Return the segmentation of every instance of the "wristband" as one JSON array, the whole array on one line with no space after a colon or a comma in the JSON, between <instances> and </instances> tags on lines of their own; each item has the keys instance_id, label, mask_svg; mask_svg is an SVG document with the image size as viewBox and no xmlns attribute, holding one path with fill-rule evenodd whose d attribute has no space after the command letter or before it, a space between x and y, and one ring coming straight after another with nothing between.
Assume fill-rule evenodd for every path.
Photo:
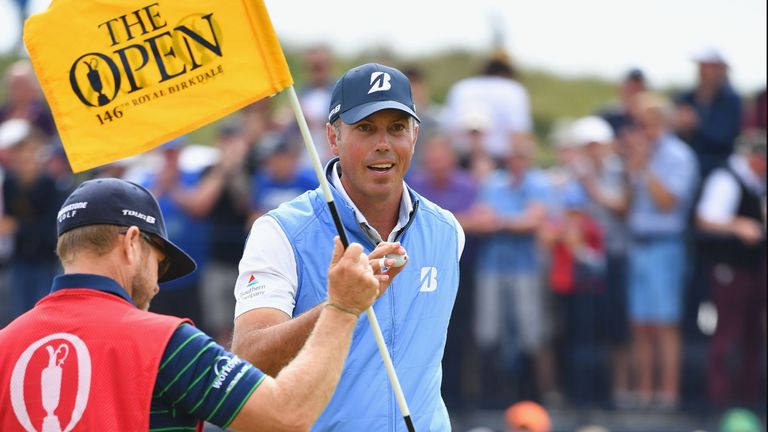
<instances>
[{"instance_id":1,"label":"wristband","mask_svg":"<svg viewBox=\"0 0 768 432\"><path fill-rule=\"evenodd\" d=\"M340 311L351 314L357 317L359 316L361 312L359 312L353 309L344 307L336 304L329 302L325 304L325 307L332 307Z\"/></svg>"}]
</instances>

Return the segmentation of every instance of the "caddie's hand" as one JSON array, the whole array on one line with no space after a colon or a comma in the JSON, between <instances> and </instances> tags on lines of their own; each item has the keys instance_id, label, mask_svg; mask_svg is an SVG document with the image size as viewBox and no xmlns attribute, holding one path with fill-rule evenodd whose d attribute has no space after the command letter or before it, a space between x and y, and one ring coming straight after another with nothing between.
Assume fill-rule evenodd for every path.
<instances>
[{"instance_id":1,"label":"caddie's hand","mask_svg":"<svg viewBox=\"0 0 768 432\"><path fill-rule=\"evenodd\" d=\"M370 263L376 277L379 281L379 294L377 298L384 294L384 293L392 281L404 268L408 261L408 257L406 251L399 242L380 242L377 246L368 256Z\"/></svg>"},{"instance_id":2,"label":"caddie's hand","mask_svg":"<svg viewBox=\"0 0 768 432\"><path fill-rule=\"evenodd\" d=\"M335 236L334 243L334 250L328 273L328 303L336 306L342 310L350 311L358 315L372 305L379 293L379 280L373 275L373 270L369 264L368 258L363 252L362 245L355 243L350 244L345 251L339 238Z\"/></svg>"}]
</instances>

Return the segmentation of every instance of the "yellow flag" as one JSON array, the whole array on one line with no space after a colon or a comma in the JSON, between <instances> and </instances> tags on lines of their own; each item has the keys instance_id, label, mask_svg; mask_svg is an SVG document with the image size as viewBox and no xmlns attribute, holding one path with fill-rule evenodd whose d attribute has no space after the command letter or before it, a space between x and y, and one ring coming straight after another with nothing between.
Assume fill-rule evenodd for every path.
<instances>
[{"instance_id":1,"label":"yellow flag","mask_svg":"<svg viewBox=\"0 0 768 432\"><path fill-rule=\"evenodd\" d=\"M190 131L221 118L253 102L272 95L292 85L292 78L264 4L262 0L53 0L47 11L30 17L24 25L24 41L54 118L73 171L78 172L146 151Z\"/></svg>"}]
</instances>

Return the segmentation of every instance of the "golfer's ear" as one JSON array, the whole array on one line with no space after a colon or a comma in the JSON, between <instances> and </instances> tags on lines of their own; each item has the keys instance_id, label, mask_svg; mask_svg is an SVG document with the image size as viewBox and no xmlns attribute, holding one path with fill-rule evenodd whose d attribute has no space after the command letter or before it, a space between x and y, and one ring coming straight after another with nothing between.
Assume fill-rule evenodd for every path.
<instances>
[{"instance_id":1,"label":"golfer's ear","mask_svg":"<svg viewBox=\"0 0 768 432\"><path fill-rule=\"evenodd\" d=\"M326 123L326 134L329 145L331 151L334 156L339 156L338 141L338 135L335 127L330 123Z\"/></svg>"}]
</instances>

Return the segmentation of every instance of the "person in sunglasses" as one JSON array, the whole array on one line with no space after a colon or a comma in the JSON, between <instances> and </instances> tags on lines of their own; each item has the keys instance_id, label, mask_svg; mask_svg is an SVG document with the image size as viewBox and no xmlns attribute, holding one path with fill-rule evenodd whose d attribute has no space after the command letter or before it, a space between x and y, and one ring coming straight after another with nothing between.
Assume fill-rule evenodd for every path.
<instances>
[{"instance_id":1,"label":"person in sunglasses","mask_svg":"<svg viewBox=\"0 0 768 432\"><path fill-rule=\"evenodd\" d=\"M168 238L164 220L155 197L145 188L124 180L107 178L85 181L66 199L57 216L57 252L65 272L53 280L51 293L0 332L0 431L45 430L202 430L204 421L235 430L307 430L322 412L337 385L359 314L370 306L379 293L380 280L360 245L352 243L345 251L337 237L328 273L328 299L313 332L298 356L274 379L223 348L185 319L148 312L149 303L159 290L158 283L176 279L194 271L197 264Z\"/></svg>"}]
</instances>

